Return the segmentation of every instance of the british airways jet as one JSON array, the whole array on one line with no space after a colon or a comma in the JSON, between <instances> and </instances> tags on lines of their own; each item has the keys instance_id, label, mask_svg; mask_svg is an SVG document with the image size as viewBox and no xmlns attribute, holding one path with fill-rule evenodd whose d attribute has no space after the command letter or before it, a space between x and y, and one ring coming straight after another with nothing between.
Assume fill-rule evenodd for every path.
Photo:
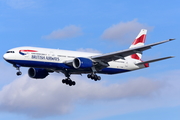
<instances>
[{"instance_id":1,"label":"british airways jet","mask_svg":"<svg viewBox=\"0 0 180 120\"><path fill-rule=\"evenodd\" d=\"M92 79L96 81L102 78L96 74L114 74L127 72L135 70L149 67L149 63L158 61L174 57L172 56L166 57L144 61L141 60L142 52L149 49L154 46L167 42L174 40L175 39L170 39L163 41L147 45L144 45L146 37L147 31L146 29L142 29L132 44L129 49L119 51L105 54L92 53L66 50L52 49L33 47L20 47L11 49L6 52L3 57L6 61L10 63L18 70L17 75L21 75L20 67L30 67L28 71L29 77L36 79L42 79L48 76L52 72L63 73L66 78L62 80L62 84L63 83L70 86L77 84L69 78L73 74L87 74L87 77Z\"/></svg>"}]
</instances>

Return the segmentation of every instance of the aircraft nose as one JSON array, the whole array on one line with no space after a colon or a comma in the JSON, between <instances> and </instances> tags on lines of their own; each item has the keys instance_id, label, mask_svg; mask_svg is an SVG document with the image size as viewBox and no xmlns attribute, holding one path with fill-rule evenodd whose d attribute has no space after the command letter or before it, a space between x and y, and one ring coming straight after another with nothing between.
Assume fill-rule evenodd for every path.
<instances>
[{"instance_id":1,"label":"aircraft nose","mask_svg":"<svg viewBox=\"0 0 180 120\"><path fill-rule=\"evenodd\" d=\"M3 57L5 60L8 60L8 55L6 54L4 54Z\"/></svg>"}]
</instances>

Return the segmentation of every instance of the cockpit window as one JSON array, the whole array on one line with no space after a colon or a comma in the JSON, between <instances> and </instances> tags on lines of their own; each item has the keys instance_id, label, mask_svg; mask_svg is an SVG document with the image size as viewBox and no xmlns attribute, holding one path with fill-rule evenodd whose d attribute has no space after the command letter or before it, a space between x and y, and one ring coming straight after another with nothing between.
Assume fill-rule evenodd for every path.
<instances>
[{"instance_id":1,"label":"cockpit window","mask_svg":"<svg viewBox=\"0 0 180 120\"><path fill-rule=\"evenodd\" d=\"M13 51L8 51L5 53L16 53Z\"/></svg>"}]
</instances>

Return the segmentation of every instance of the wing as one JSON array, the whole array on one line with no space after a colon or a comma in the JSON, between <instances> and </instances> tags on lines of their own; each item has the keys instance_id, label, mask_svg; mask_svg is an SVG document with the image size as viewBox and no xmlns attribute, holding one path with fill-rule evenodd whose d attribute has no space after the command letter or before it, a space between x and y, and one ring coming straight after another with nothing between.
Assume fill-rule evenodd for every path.
<instances>
[{"instance_id":1,"label":"wing","mask_svg":"<svg viewBox=\"0 0 180 120\"><path fill-rule=\"evenodd\" d=\"M136 53L141 53L141 52L149 49L154 46L167 42L174 40L175 39L169 39L164 41L163 41L147 45L145 45L143 46L130 49L119 51L106 54L99 55L95 56L91 56L91 59L94 59L96 61L108 62L119 59L125 59L123 58Z\"/></svg>"}]
</instances>

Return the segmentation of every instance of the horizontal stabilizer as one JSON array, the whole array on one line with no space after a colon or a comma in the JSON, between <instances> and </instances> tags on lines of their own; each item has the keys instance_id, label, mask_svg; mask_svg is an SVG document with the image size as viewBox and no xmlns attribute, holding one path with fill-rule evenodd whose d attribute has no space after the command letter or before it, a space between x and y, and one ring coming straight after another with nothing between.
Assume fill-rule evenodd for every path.
<instances>
[{"instance_id":1,"label":"horizontal stabilizer","mask_svg":"<svg viewBox=\"0 0 180 120\"><path fill-rule=\"evenodd\" d=\"M158 61L167 59L172 58L175 56L170 56L168 57L161 58L150 60L138 63L135 65L139 65L149 63Z\"/></svg>"}]
</instances>

